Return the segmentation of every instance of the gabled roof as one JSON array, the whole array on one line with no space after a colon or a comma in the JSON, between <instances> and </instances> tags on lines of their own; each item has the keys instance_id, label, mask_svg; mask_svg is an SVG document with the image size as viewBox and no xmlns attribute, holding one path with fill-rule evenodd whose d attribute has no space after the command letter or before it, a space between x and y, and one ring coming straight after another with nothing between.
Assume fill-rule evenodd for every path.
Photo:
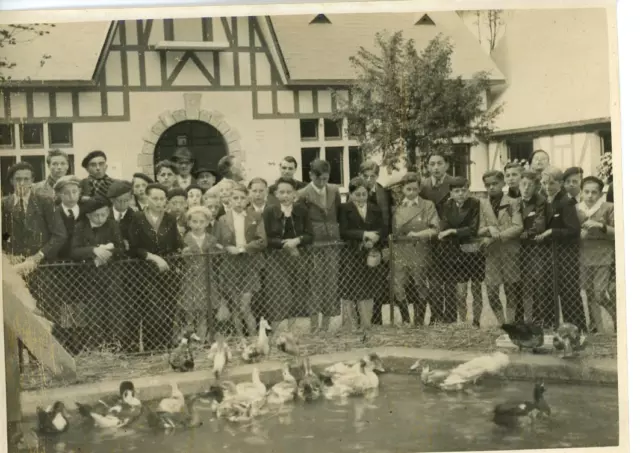
<instances>
[{"instance_id":1,"label":"gabled roof","mask_svg":"<svg viewBox=\"0 0 640 453\"><path fill-rule=\"evenodd\" d=\"M110 40L110 35L114 30L111 22L86 22L58 23L52 28L48 29L50 34L23 41L18 36L18 44L14 46L7 46L2 49L3 55L8 61L16 63L16 67L2 72L4 76L9 76L17 84L29 79L25 84L35 84L45 81L54 81L80 85L91 83L99 68L100 57L107 52L106 45ZM43 55L51 55L41 67L40 62Z\"/></svg>"},{"instance_id":2,"label":"gabled roof","mask_svg":"<svg viewBox=\"0 0 640 453\"><path fill-rule=\"evenodd\" d=\"M439 33L449 37L454 45L452 60L453 73L468 78L480 71L489 71L493 80L500 81L504 80L504 76L455 12L427 12L428 16L436 25L415 25L425 15L425 11L420 13L402 13L328 14L327 17L332 23L321 26L309 25L316 15L271 16L271 20L292 81L346 81L354 78L354 72L348 59L362 47L373 50L376 32L387 31L391 33L401 30L406 39L413 38L419 48L423 48Z\"/></svg>"}]
</instances>

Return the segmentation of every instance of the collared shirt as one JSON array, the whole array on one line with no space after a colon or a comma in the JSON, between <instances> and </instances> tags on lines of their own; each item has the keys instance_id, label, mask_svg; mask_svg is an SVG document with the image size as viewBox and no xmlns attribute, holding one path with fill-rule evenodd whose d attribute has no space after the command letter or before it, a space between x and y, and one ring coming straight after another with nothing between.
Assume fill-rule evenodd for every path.
<instances>
[{"instance_id":1,"label":"collared shirt","mask_svg":"<svg viewBox=\"0 0 640 453\"><path fill-rule=\"evenodd\" d=\"M23 201L25 211L27 208L31 193L29 192L28 194L22 197L20 197L15 194L14 195L14 206L19 206L20 200L21 198Z\"/></svg>"},{"instance_id":2,"label":"collared shirt","mask_svg":"<svg viewBox=\"0 0 640 453\"><path fill-rule=\"evenodd\" d=\"M200 249L202 249L205 240L206 234L207 233L203 233L199 236L195 235L192 231L191 234L191 235L194 240Z\"/></svg>"},{"instance_id":3,"label":"collared shirt","mask_svg":"<svg viewBox=\"0 0 640 453\"><path fill-rule=\"evenodd\" d=\"M159 217L160 216L151 214L151 212L147 211L146 210L146 214L150 220L151 220L154 225L154 226L158 224L159 218Z\"/></svg>"},{"instance_id":4,"label":"collared shirt","mask_svg":"<svg viewBox=\"0 0 640 453\"><path fill-rule=\"evenodd\" d=\"M236 246L239 247L245 246L247 243L245 234L245 230L246 212L237 213L236 211L232 211L232 213L234 228Z\"/></svg>"},{"instance_id":5,"label":"collared shirt","mask_svg":"<svg viewBox=\"0 0 640 453\"><path fill-rule=\"evenodd\" d=\"M320 188L318 188L314 183L310 183L311 186L318 194L326 197L327 188L326 185L324 187Z\"/></svg>"},{"instance_id":6,"label":"collared shirt","mask_svg":"<svg viewBox=\"0 0 640 453\"><path fill-rule=\"evenodd\" d=\"M262 214L266 205L266 204L261 207L259 207L254 204L252 204L252 205L254 209L257 213Z\"/></svg>"},{"instance_id":7,"label":"collared shirt","mask_svg":"<svg viewBox=\"0 0 640 453\"><path fill-rule=\"evenodd\" d=\"M410 200L406 198L405 198L402 203L403 206L407 207L411 207L418 206L419 203L417 198Z\"/></svg>"},{"instance_id":8,"label":"collared shirt","mask_svg":"<svg viewBox=\"0 0 640 453\"><path fill-rule=\"evenodd\" d=\"M363 220L366 220L367 209L367 205L365 204L361 206L355 203L354 203L360 215Z\"/></svg>"},{"instance_id":9,"label":"collared shirt","mask_svg":"<svg viewBox=\"0 0 640 453\"><path fill-rule=\"evenodd\" d=\"M181 189L185 189L190 185L192 184L192 178L190 175L186 177L180 176L182 175L176 175L176 180Z\"/></svg>"},{"instance_id":10,"label":"collared shirt","mask_svg":"<svg viewBox=\"0 0 640 453\"><path fill-rule=\"evenodd\" d=\"M431 176L432 185L433 187L437 187L443 184L446 175L439 179L439 180L437 179L433 176Z\"/></svg>"},{"instance_id":11,"label":"collared shirt","mask_svg":"<svg viewBox=\"0 0 640 453\"><path fill-rule=\"evenodd\" d=\"M62 209L64 210L64 214L69 217L69 213L71 210L71 213L76 220L78 219L80 211L79 205L77 204L71 208L66 206L63 204L61 204Z\"/></svg>"},{"instance_id":12,"label":"collared shirt","mask_svg":"<svg viewBox=\"0 0 640 453\"><path fill-rule=\"evenodd\" d=\"M282 205L280 207L282 212L285 217L291 217L292 213L293 205L286 206Z\"/></svg>"},{"instance_id":13,"label":"collared shirt","mask_svg":"<svg viewBox=\"0 0 640 453\"><path fill-rule=\"evenodd\" d=\"M119 222L126 214L128 209L122 212L118 211L115 207L112 207L115 220Z\"/></svg>"}]
</instances>

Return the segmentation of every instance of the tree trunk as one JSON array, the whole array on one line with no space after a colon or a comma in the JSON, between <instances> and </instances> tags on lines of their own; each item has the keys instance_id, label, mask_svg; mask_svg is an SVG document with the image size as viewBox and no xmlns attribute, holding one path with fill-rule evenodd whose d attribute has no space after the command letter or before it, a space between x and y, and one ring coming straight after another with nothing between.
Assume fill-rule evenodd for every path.
<instances>
[{"instance_id":1,"label":"tree trunk","mask_svg":"<svg viewBox=\"0 0 640 453\"><path fill-rule=\"evenodd\" d=\"M415 140L411 139L405 139L406 147L406 163L407 171L412 172L417 172L417 159L416 144Z\"/></svg>"}]
</instances>

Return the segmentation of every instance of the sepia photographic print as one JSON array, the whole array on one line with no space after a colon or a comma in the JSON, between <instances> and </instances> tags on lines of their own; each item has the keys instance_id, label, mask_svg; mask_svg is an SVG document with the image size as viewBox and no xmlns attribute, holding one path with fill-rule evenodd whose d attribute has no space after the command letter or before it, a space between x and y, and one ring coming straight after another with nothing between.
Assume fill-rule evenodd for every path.
<instances>
[{"instance_id":1,"label":"sepia photographic print","mask_svg":"<svg viewBox=\"0 0 640 453\"><path fill-rule=\"evenodd\" d=\"M0 143L3 310L7 451L54 452L365 452L369 453L599 448L628 452L625 314L615 7L611 2L589 7L560 4L550 8L496 2L495 9L475 10L469 1L448 10L421 2L398 2L394 7L368 3L280 6L155 8L66 14L56 11L7 14L0 25Z\"/></svg>"}]
</instances>

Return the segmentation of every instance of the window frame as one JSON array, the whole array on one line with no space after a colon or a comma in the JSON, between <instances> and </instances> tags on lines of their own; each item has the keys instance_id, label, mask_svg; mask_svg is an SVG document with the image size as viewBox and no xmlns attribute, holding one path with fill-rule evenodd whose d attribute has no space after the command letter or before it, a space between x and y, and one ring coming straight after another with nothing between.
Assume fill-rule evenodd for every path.
<instances>
[{"instance_id":1,"label":"window frame","mask_svg":"<svg viewBox=\"0 0 640 453\"><path fill-rule=\"evenodd\" d=\"M74 140L73 131L73 123L69 122L70 123L48 123L48 131L49 147L54 148L72 148ZM67 125L69 128L69 139L70 139L68 143L54 143L52 139L52 126L59 126L61 125Z\"/></svg>"},{"instance_id":2,"label":"window frame","mask_svg":"<svg viewBox=\"0 0 640 453\"><path fill-rule=\"evenodd\" d=\"M531 155L535 149L534 142L533 138L524 138L520 139L516 139L506 140L507 150L507 157L509 162L511 162L515 159L512 155L512 146L515 145L531 144L531 151L528 156L524 157L525 158L520 157L517 161L523 160L530 161Z\"/></svg>"},{"instance_id":3,"label":"window frame","mask_svg":"<svg viewBox=\"0 0 640 453\"><path fill-rule=\"evenodd\" d=\"M46 145L45 140L44 123L19 123L20 145L20 149L44 149ZM40 130L41 143L37 144L24 144L24 134L25 126L39 126Z\"/></svg>"},{"instance_id":4,"label":"window frame","mask_svg":"<svg viewBox=\"0 0 640 453\"><path fill-rule=\"evenodd\" d=\"M319 118L305 118L299 120L299 132L300 140L306 142L311 141L311 142L320 140L320 127L321 127ZM303 122L309 122L314 120L315 124L315 136L311 137L304 137L302 131L302 126Z\"/></svg>"},{"instance_id":5,"label":"window frame","mask_svg":"<svg viewBox=\"0 0 640 453\"><path fill-rule=\"evenodd\" d=\"M16 141L15 124L11 123L0 123L0 127L2 127L6 126L8 131L10 132L11 142L10 144L0 144L0 149L15 149L16 147Z\"/></svg>"}]
</instances>

